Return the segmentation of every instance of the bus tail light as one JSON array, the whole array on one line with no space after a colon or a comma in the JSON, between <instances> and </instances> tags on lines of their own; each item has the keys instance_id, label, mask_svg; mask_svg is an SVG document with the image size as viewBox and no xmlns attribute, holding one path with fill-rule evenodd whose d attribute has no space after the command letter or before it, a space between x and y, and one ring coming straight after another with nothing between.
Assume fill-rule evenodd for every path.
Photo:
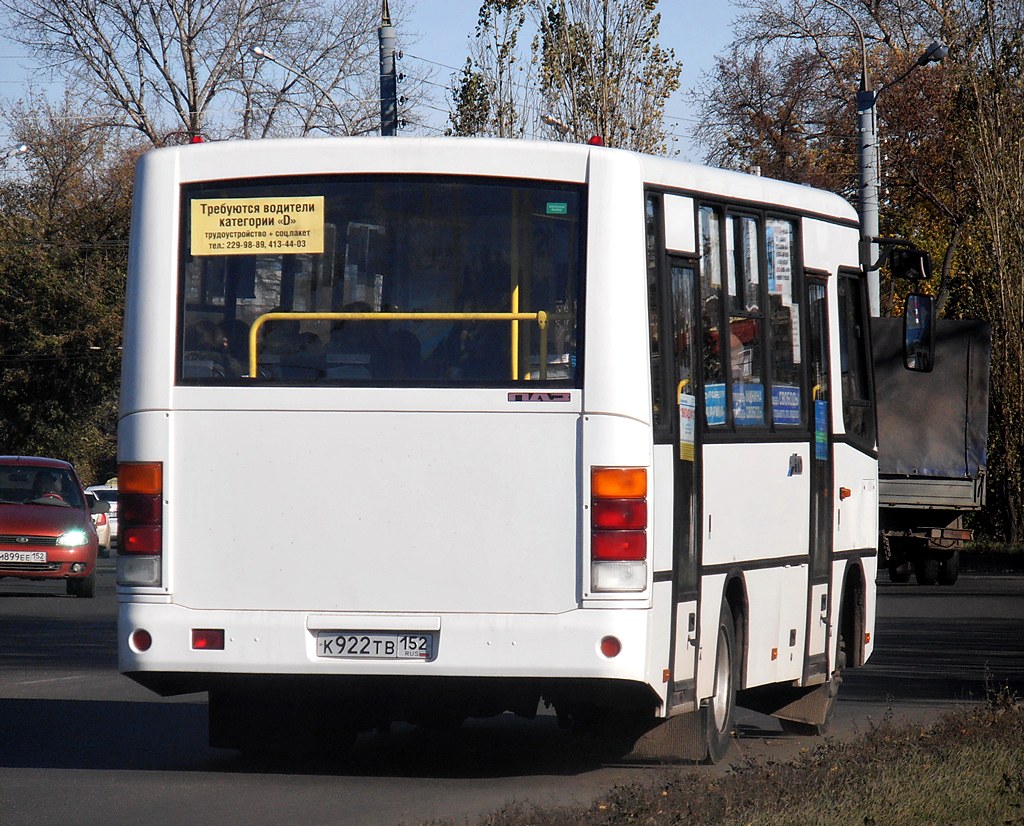
<instances>
[{"instance_id":1,"label":"bus tail light","mask_svg":"<svg viewBox=\"0 0 1024 826\"><path fill-rule=\"evenodd\" d=\"M194 628L191 630L192 646L192 650L224 650L225 644L225 633L224 629L198 629Z\"/></svg>"},{"instance_id":2,"label":"bus tail light","mask_svg":"<svg viewBox=\"0 0 1024 826\"><path fill-rule=\"evenodd\" d=\"M118 475L118 513L119 519L118 584L145 586L159 586L161 582L163 477L161 463L157 462L120 463Z\"/></svg>"},{"instance_id":3,"label":"bus tail light","mask_svg":"<svg viewBox=\"0 0 1024 826\"><path fill-rule=\"evenodd\" d=\"M594 592L629 592L644 591L647 583L647 471L643 468L592 468L591 483L591 585Z\"/></svg>"}]
</instances>

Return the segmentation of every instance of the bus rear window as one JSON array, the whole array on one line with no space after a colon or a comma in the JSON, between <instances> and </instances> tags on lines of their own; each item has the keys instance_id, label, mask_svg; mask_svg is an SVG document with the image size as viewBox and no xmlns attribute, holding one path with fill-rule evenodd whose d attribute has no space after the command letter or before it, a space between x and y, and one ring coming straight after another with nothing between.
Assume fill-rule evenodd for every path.
<instances>
[{"instance_id":1,"label":"bus rear window","mask_svg":"<svg viewBox=\"0 0 1024 826\"><path fill-rule=\"evenodd\" d=\"M532 382L566 386L580 386L584 190L581 186L473 178L390 176L326 177L207 183L182 187L178 384L242 384L450 386L494 386Z\"/></svg>"}]
</instances>

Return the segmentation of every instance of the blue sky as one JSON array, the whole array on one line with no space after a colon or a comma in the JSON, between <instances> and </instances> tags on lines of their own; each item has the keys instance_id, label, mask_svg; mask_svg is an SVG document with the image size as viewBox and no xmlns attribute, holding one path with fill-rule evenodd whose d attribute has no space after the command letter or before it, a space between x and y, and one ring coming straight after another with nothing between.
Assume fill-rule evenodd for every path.
<instances>
[{"instance_id":1,"label":"blue sky","mask_svg":"<svg viewBox=\"0 0 1024 826\"><path fill-rule=\"evenodd\" d=\"M447 87L452 71L446 67L460 67L466 58L468 41L476 22L479 0L406 0L413 9L404 16L392 15L399 33L400 43L410 57L400 69L412 73L416 57L435 70L433 81ZM661 39L663 47L672 48L683 64L682 90L690 89L696 84L702 71L711 67L714 56L731 41L733 19L737 12L727 0L660 0L659 9L662 16ZM21 95L29 69L33 65L14 44L0 37L0 99L14 99ZM699 160L688 139L694 116L681 92L672 99L666 109L671 131L679 136L676 147L684 159ZM432 126L443 128L447 119L442 112L432 112ZM445 109L442 90L435 88L438 95L437 106Z\"/></svg>"}]
</instances>

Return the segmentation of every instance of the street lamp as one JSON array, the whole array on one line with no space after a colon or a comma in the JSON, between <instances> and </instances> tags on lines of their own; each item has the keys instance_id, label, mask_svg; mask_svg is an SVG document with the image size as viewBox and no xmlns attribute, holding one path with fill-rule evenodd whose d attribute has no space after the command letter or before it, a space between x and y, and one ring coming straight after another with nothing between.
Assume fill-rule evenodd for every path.
<instances>
[{"instance_id":1,"label":"street lamp","mask_svg":"<svg viewBox=\"0 0 1024 826\"><path fill-rule=\"evenodd\" d=\"M918 68L944 59L949 50L941 41L935 40L906 71L884 87L873 89L869 73L864 32L859 22L851 12L833 0L823 0L829 5L846 15L855 26L860 44L862 65L860 83L856 98L858 127L859 193L858 207L861 229L860 262L868 277L869 308L871 316L880 316L880 290L878 246L879 228L879 204L880 172L878 154L879 141L877 125L876 104L882 92L902 81Z\"/></svg>"},{"instance_id":2,"label":"street lamp","mask_svg":"<svg viewBox=\"0 0 1024 826\"><path fill-rule=\"evenodd\" d=\"M351 122L334 99L329 91L322 86L317 80L309 75L303 70L289 64L284 61L268 50L257 44L249 48L250 53L257 57L267 60L276 64L305 81L324 97L335 112L341 119L348 133L352 132Z\"/></svg>"},{"instance_id":3,"label":"street lamp","mask_svg":"<svg viewBox=\"0 0 1024 826\"><path fill-rule=\"evenodd\" d=\"M554 128L560 135L564 139L567 134L571 131L570 127L550 114L543 114L541 117L542 122Z\"/></svg>"},{"instance_id":4,"label":"street lamp","mask_svg":"<svg viewBox=\"0 0 1024 826\"><path fill-rule=\"evenodd\" d=\"M10 159L25 154L29 151L28 145L24 143L20 143L0 155L0 166L5 166Z\"/></svg>"}]
</instances>

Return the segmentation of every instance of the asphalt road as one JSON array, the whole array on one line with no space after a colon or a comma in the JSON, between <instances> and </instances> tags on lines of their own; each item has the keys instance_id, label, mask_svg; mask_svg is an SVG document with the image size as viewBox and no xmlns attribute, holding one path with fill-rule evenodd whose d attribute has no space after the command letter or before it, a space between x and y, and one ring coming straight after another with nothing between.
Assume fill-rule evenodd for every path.
<instances>
[{"instance_id":1,"label":"asphalt road","mask_svg":"<svg viewBox=\"0 0 1024 826\"><path fill-rule=\"evenodd\" d=\"M473 723L444 735L403 727L388 735L362 736L345 761L259 763L206 745L205 697L159 698L119 675L116 669L116 608L112 561L103 561L96 600L67 598L61 585L0 580L0 824L193 824L243 822L251 824L324 823L394 826L445 817L462 824L516 799L544 806L592 800L616 784L652 778L662 769L603 765L545 716L529 721L507 717ZM832 731L847 737L887 717L928 721L948 709L983 698L987 687L1007 685L1024 694L1024 576L965 574L953 589L880 583L876 654L867 666L847 674ZM815 741L783 735L775 720L743 711L732 761L755 755L783 759ZM708 772L727 771L727 765L693 769Z\"/></svg>"}]
</instances>

